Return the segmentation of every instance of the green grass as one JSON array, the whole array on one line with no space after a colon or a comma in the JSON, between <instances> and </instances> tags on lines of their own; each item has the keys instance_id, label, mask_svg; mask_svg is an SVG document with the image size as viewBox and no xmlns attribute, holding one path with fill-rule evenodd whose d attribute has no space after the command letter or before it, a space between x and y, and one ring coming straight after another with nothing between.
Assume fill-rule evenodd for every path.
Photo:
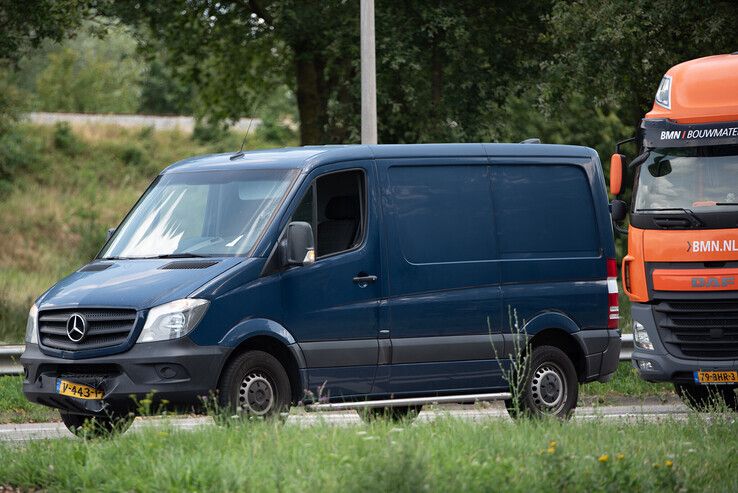
<instances>
[{"instance_id":1,"label":"green grass","mask_svg":"<svg viewBox=\"0 0 738 493\"><path fill-rule=\"evenodd\" d=\"M669 383L650 383L643 380L638 376L637 370L631 366L631 362L621 362L618 367L617 371L609 382L605 383L593 382L580 386L580 397L598 397L602 403L606 403L614 398L626 397L631 398L658 397L665 399L674 396L673 385Z\"/></svg>"},{"instance_id":2,"label":"green grass","mask_svg":"<svg viewBox=\"0 0 738 493\"><path fill-rule=\"evenodd\" d=\"M738 439L738 427L730 419L719 416L709 420L694 415L685 421L635 422L590 421L561 423L553 421L489 422L477 423L446 419L412 425L384 423L346 427L324 426L304 427L256 421L223 428L210 427L192 431L179 431L165 425L109 439L86 441L80 439L39 441L21 445L0 444L0 485L46 491L260 491L380 492L451 491L654 491L737 491L735 444Z\"/></svg>"},{"instance_id":3,"label":"green grass","mask_svg":"<svg viewBox=\"0 0 738 493\"><path fill-rule=\"evenodd\" d=\"M22 392L22 377L18 376L4 376L0 378L0 423L15 423L46 422L59 419L58 412L54 409L32 403L27 400Z\"/></svg>"}]
</instances>

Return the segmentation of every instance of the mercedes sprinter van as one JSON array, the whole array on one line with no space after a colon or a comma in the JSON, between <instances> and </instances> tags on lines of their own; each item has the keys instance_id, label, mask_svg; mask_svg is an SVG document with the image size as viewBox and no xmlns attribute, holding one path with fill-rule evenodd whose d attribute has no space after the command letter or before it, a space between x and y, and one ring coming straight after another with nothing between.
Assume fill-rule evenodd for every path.
<instances>
[{"instance_id":1,"label":"mercedes sprinter van","mask_svg":"<svg viewBox=\"0 0 738 493\"><path fill-rule=\"evenodd\" d=\"M597 153L585 147L533 144L440 144L308 147L196 157L170 165L154 180L93 261L57 283L34 302L29 314L26 339L24 393L31 401L58 408L66 425L75 430L92 417L106 425L131 419L137 401L149 396L156 406L197 411L209 397L230 411L259 416L275 415L298 403L391 409L392 416L401 416L427 402L505 399L509 407L530 414L569 415L576 404L579 383L607 380L617 367L620 347L614 241L604 178ZM528 366L518 392L509 392L510 371L524 367L512 364L520 355L513 351L521 337Z\"/></svg>"}]
</instances>

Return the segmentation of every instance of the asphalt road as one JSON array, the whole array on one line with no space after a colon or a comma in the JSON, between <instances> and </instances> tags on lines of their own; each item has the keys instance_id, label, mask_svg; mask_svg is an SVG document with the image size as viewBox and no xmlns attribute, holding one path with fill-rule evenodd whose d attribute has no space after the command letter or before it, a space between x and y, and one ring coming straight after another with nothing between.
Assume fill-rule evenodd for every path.
<instances>
[{"instance_id":1,"label":"asphalt road","mask_svg":"<svg viewBox=\"0 0 738 493\"><path fill-rule=\"evenodd\" d=\"M688 411L686 407L680 404L648 405L607 406L603 407L582 407L577 409L574 419L584 420L588 419L631 420L645 419L652 420L682 418L686 416ZM0 425L0 441L24 441L45 439L68 438L74 436L60 423L34 423L32 424L12 424ZM494 419L510 419L503 407L499 403L483 409L472 406L455 406L431 408L424 408L415 422L423 422L447 416L460 419L475 421ZM288 419L286 425L309 426L324 422L336 426L358 425L363 422L355 411L308 413L298 411L291 414ZM167 418L168 423L179 429L186 430L206 426L213 426L213 420L208 417ZM161 425L162 418L136 418L131 431L147 427Z\"/></svg>"}]
</instances>

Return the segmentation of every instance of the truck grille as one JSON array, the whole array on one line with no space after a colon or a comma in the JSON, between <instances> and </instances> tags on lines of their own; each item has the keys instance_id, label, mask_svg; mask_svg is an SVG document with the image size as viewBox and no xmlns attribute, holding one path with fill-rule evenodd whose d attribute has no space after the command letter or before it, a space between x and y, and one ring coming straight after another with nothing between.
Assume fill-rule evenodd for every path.
<instances>
[{"instance_id":1,"label":"truck grille","mask_svg":"<svg viewBox=\"0 0 738 493\"><path fill-rule=\"evenodd\" d=\"M38 323L40 342L44 347L69 351L77 351L104 348L120 345L126 341L134 327L136 319L136 311L124 309L81 309L47 310L40 312ZM75 342L68 337L67 330L67 323L74 314L80 314L86 321L86 333L79 342Z\"/></svg>"},{"instance_id":2,"label":"truck grille","mask_svg":"<svg viewBox=\"0 0 738 493\"><path fill-rule=\"evenodd\" d=\"M670 301L660 303L654 307L656 321L660 337L666 348L672 355L688 358L711 359L727 359L738 358L738 300L701 300L699 301Z\"/></svg>"}]
</instances>

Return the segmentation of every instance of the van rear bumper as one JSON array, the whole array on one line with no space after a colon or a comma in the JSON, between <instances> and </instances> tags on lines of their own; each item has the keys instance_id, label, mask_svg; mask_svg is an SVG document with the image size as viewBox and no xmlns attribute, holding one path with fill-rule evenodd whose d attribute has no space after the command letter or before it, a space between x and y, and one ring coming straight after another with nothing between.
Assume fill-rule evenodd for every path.
<instances>
[{"instance_id":1,"label":"van rear bumper","mask_svg":"<svg viewBox=\"0 0 738 493\"><path fill-rule=\"evenodd\" d=\"M585 374L581 379L583 383L593 381L608 382L617 369L619 362L619 358L621 346L620 335L620 331L611 329L599 329L597 330L582 330L574 334L583 350L585 355Z\"/></svg>"},{"instance_id":2,"label":"van rear bumper","mask_svg":"<svg viewBox=\"0 0 738 493\"><path fill-rule=\"evenodd\" d=\"M72 413L92 415L103 415L139 411L142 399L151 398L150 411L156 411L161 409L198 410L202 408L202 399L207 398L216 387L219 374L226 357L232 348L216 346L198 346L185 337L181 340L136 344L127 352L103 357L75 360L50 357L42 353L37 345L28 344L21 358L25 376L23 392L30 401ZM56 382L58 378L104 390L103 400L85 400L61 395L56 392Z\"/></svg>"}]
</instances>

